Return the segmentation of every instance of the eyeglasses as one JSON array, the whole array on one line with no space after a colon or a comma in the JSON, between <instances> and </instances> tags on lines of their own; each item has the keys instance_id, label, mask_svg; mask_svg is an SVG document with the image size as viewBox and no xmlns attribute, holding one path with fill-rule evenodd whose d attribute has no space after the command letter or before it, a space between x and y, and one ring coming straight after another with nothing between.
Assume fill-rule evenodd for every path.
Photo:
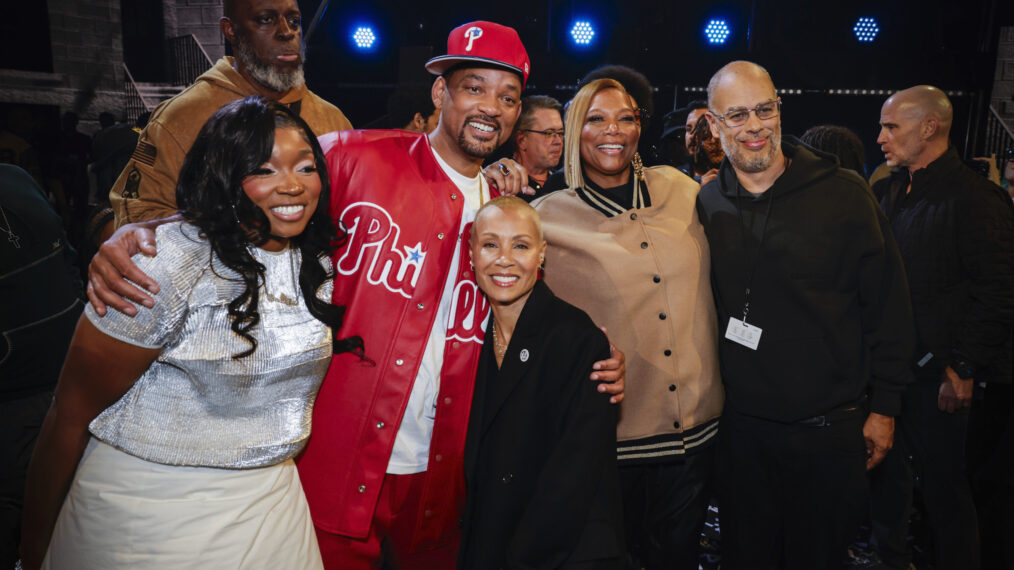
<instances>
[{"instance_id":1,"label":"eyeglasses","mask_svg":"<svg viewBox=\"0 0 1014 570\"><path fill-rule=\"evenodd\" d=\"M521 129L522 132L534 133L542 136L551 141L555 137L559 137L562 141L565 137L565 130L561 129L559 130L555 130L549 129L545 130Z\"/></svg>"},{"instance_id":2,"label":"eyeglasses","mask_svg":"<svg viewBox=\"0 0 1014 570\"><path fill-rule=\"evenodd\" d=\"M754 112L759 120L764 120L771 119L779 115L782 102L780 98L775 100L762 103L751 109L740 109L734 110L724 115L720 115L709 109L709 112L716 118L720 120L728 127L738 127L744 125L748 122L750 113Z\"/></svg>"}]
</instances>

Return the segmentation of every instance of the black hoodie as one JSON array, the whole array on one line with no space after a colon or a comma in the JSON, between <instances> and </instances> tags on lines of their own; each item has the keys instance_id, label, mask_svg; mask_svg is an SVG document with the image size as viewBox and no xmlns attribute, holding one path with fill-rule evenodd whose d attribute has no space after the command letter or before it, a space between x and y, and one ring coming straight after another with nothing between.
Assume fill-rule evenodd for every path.
<instances>
[{"instance_id":1,"label":"black hoodie","mask_svg":"<svg viewBox=\"0 0 1014 570\"><path fill-rule=\"evenodd\" d=\"M900 393L911 379L908 367L915 339L907 283L899 251L886 220L865 181L851 171L839 167L834 156L818 152L790 137L783 137L782 150L791 163L769 190L756 197L740 186L729 160L723 161L717 178L702 188L699 198L700 217L709 239L712 262L712 280L719 317L721 371L727 394L726 406L739 413L788 423L815 416L861 399L871 386L871 411L890 416L900 413ZM757 351L723 338L730 316L742 319L748 276L752 272L748 323L763 329Z\"/></svg>"}]
</instances>

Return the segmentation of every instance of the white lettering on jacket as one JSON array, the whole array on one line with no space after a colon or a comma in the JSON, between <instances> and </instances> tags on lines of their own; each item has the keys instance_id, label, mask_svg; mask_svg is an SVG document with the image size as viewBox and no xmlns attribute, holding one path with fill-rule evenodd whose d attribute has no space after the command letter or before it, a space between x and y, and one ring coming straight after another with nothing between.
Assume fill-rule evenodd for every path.
<instances>
[{"instance_id":1,"label":"white lettering on jacket","mask_svg":"<svg viewBox=\"0 0 1014 570\"><path fill-rule=\"evenodd\" d=\"M378 205L367 202L356 202L346 207L339 217L339 221L348 231L348 242L338 259L337 270L340 275L351 275L365 269L367 279L370 284L379 285L406 298L411 298L418 280L426 255L420 243L410 246L399 244L400 228L392 219L389 213Z\"/></svg>"},{"instance_id":2,"label":"white lettering on jacket","mask_svg":"<svg viewBox=\"0 0 1014 570\"><path fill-rule=\"evenodd\" d=\"M368 283L382 286L389 291L411 299L427 256L420 242L410 247L399 243L401 229L383 207L369 202L356 202L346 207L339 216L339 221L348 231L347 241L337 260L336 268L339 274L349 276L365 270ZM475 282L471 272L460 268L468 267L467 237L458 251L458 273L449 277L455 280L447 326L446 340L483 343L486 321L489 314L489 303ZM461 236L468 236L471 224L467 224ZM446 273L451 268L441 268Z\"/></svg>"}]
</instances>

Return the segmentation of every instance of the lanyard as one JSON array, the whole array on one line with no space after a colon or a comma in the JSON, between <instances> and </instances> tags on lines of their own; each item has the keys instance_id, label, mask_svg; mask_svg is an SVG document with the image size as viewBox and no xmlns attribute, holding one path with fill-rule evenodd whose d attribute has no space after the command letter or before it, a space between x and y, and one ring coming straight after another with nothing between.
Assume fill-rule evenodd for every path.
<instances>
[{"instance_id":1,"label":"lanyard","mask_svg":"<svg viewBox=\"0 0 1014 570\"><path fill-rule=\"evenodd\" d=\"M746 281L742 323L746 324L748 315L750 308L750 297L753 278L757 271L766 235L766 231L774 199L773 193L769 199L755 258L752 264L752 268L748 270L745 281ZM736 205L741 224L741 230L743 245L745 250L748 234L743 215L743 211L741 206L742 186L737 183Z\"/></svg>"}]
</instances>

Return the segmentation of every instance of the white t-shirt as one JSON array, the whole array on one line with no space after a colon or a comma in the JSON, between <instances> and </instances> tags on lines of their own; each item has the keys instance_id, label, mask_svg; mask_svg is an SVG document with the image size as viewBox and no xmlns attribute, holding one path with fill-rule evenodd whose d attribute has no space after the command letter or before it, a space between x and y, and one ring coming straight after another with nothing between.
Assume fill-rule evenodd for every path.
<instances>
[{"instance_id":1,"label":"white t-shirt","mask_svg":"<svg viewBox=\"0 0 1014 570\"><path fill-rule=\"evenodd\" d=\"M447 330L451 323L451 306L458 268L459 251L468 240L462 235L467 225L472 222L482 202L489 199L489 188L481 173L471 178L459 173L443 160L435 150L431 149L438 163L465 198L457 242L450 266L445 274L445 282L435 320L426 345L417 376L414 382L406 410L398 430L386 473L392 474L411 474L423 472L427 470L430 442L432 437Z\"/></svg>"}]
</instances>

